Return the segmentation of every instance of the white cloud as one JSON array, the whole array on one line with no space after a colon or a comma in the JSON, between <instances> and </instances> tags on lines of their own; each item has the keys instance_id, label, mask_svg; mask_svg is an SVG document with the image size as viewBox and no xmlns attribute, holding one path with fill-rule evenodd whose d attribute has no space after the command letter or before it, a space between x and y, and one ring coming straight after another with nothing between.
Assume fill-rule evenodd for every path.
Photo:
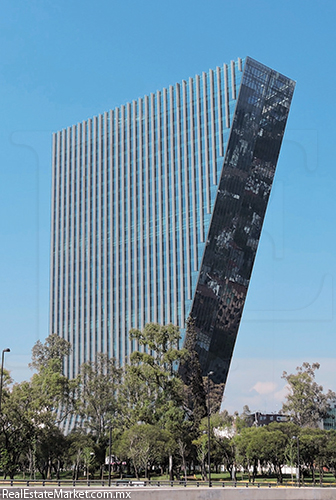
<instances>
[{"instance_id":1,"label":"white cloud","mask_svg":"<svg viewBox=\"0 0 336 500\"><path fill-rule=\"evenodd\" d=\"M284 402L286 397L289 392L289 386L286 384L283 388L278 391L274 393L274 399L278 400L276 401Z\"/></svg>"},{"instance_id":2,"label":"white cloud","mask_svg":"<svg viewBox=\"0 0 336 500\"><path fill-rule=\"evenodd\" d=\"M250 390L250 391L254 390L259 394L269 394L274 392L277 386L274 382L262 382L258 381Z\"/></svg>"},{"instance_id":3,"label":"white cloud","mask_svg":"<svg viewBox=\"0 0 336 500\"><path fill-rule=\"evenodd\" d=\"M335 359L331 358L321 358L317 356L312 359L299 359L295 358L289 359L236 358L234 357L230 369L224 395L224 401L222 407L226 409L231 413L235 411L241 412L244 405L248 405L251 411L274 412L279 412L288 392L286 381L281 378L284 370L290 373L296 373L296 367L302 365L303 361L314 362L319 362L321 366L316 373L316 381L323 386L325 393L329 389L336 390L334 373L335 367Z\"/></svg>"}]
</instances>

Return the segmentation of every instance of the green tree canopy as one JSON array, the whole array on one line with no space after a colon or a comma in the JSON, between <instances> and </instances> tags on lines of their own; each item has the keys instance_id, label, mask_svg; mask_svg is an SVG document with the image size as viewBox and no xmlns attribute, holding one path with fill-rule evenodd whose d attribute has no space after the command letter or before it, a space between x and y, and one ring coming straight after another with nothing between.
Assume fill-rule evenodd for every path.
<instances>
[{"instance_id":1,"label":"green tree canopy","mask_svg":"<svg viewBox=\"0 0 336 500\"><path fill-rule=\"evenodd\" d=\"M297 374L289 374L284 371L282 376L286 381L290 390L286 397L286 401L283 405L282 409L283 413L289 415L294 423L302 427L317 427L320 420L326 417L330 408L330 401L336 398L335 393L330 390L325 394L322 386L316 383L315 378L315 371L320 368L320 363L315 363L311 364L304 362L297 370Z\"/></svg>"},{"instance_id":2,"label":"green tree canopy","mask_svg":"<svg viewBox=\"0 0 336 500\"><path fill-rule=\"evenodd\" d=\"M168 432L164 431L157 426L148 424L136 424L124 433L119 443L118 450L119 455L124 459L128 458L132 461L136 476L139 480L141 470L144 470L146 479L148 476L150 466L156 462L159 463L163 461L165 455L167 455L166 449L167 443L171 438Z\"/></svg>"},{"instance_id":3,"label":"green tree canopy","mask_svg":"<svg viewBox=\"0 0 336 500\"><path fill-rule=\"evenodd\" d=\"M35 427L34 416L34 412L32 412L32 402L33 398L30 383L28 382L23 382L20 384L15 384L10 392L8 391L7 396L3 402L1 416L0 457L0 467L3 469L5 477L8 474L12 478L22 458L22 455L28 453L34 434Z\"/></svg>"},{"instance_id":4,"label":"green tree canopy","mask_svg":"<svg viewBox=\"0 0 336 500\"><path fill-rule=\"evenodd\" d=\"M185 446L188 436L187 411L185 404L184 384L177 370L178 364L186 355L186 351L179 348L180 335L179 328L173 325L164 326L152 323L146 325L143 331L131 330L130 337L138 344L139 350L132 353L130 365L125 367L124 380L122 388L123 413L125 417L124 424L127 429L140 422L160 429L171 436L166 442L166 446L169 458L169 467L171 479L173 474L173 456L178 448L183 462L185 457Z\"/></svg>"},{"instance_id":5,"label":"green tree canopy","mask_svg":"<svg viewBox=\"0 0 336 500\"><path fill-rule=\"evenodd\" d=\"M117 391L120 382L121 372L117 366L115 360L110 358L105 354L99 353L95 362L87 362L82 365L79 378L79 390L77 404L77 409L80 416L83 427L90 431L97 441L104 437L108 428L114 420L118 407Z\"/></svg>"},{"instance_id":6,"label":"green tree canopy","mask_svg":"<svg viewBox=\"0 0 336 500\"><path fill-rule=\"evenodd\" d=\"M53 366L54 370L61 372L64 358L70 354L71 348L71 344L66 340L61 338L56 334L50 334L43 344L39 339L32 348L32 360L30 364L30 367L39 371L43 368Z\"/></svg>"},{"instance_id":7,"label":"green tree canopy","mask_svg":"<svg viewBox=\"0 0 336 500\"><path fill-rule=\"evenodd\" d=\"M128 420L133 424L140 421L150 424L160 423L164 426L171 407L182 408L184 399L183 384L177 372L177 364L185 355L185 351L178 349L180 334L178 327L171 325L164 326L152 323L146 325L143 331L131 330L130 334L131 338L138 342L140 350L131 353L131 364L125 368L123 391L124 408L128 407Z\"/></svg>"}]
</instances>

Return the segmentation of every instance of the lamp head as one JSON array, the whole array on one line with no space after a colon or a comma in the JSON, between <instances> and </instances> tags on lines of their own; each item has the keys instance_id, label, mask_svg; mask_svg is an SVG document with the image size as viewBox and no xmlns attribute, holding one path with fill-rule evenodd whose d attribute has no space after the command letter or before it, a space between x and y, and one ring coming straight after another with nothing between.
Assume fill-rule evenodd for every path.
<instances>
[{"instance_id":1,"label":"lamp head","mask_svg":"<svg viewBox=\"0 0 336 500\"><path fill-rule=\"evenodd\" d=\"M7 348L2 351L4 352L10 352L10 348Z\"/></svg>"}]
</instances>

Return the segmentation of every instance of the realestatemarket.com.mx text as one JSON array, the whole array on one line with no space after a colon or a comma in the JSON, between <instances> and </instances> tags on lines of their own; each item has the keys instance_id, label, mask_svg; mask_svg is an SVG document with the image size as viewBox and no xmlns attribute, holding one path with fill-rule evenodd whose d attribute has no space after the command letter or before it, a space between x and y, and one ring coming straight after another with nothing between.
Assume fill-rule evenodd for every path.
<instances>
[{"instance_id":1,"label":"realestatemarket.com.mx text","mask_svg":"<svg viewBox=\"0 0 336 500\"><path fill-rule=\"evenodd\" d=\"M2 499L93 499L110 499L114 500L121 499L131 499L131 492L107 490L103 491L99 490L75 490L77 489L70 490L56 489L39 491L26 488L16 490L4 489L1 492Z\"/></svg>"}]
</instances>

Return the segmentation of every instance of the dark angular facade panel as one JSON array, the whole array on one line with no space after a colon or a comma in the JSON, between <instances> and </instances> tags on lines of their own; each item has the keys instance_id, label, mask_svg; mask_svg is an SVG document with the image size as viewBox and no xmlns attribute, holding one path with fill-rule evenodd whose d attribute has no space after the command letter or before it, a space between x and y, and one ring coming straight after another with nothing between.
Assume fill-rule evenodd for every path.
<instances>
[{"instance_id":1,"label":"dark angular facade panel","mask_svg":"<svg viewBox=\"0 0 336 500\"><path fill-rule=\"evenodd\" d=\"M195 321L197 332L197 348L204 375L212 371L212 379L217 383L226 382L227 377L250 280L276 167L294 88L293 81L247 57L246 61L234 117L211 221L191 314Z\"/></svg>"}]
</instances>

